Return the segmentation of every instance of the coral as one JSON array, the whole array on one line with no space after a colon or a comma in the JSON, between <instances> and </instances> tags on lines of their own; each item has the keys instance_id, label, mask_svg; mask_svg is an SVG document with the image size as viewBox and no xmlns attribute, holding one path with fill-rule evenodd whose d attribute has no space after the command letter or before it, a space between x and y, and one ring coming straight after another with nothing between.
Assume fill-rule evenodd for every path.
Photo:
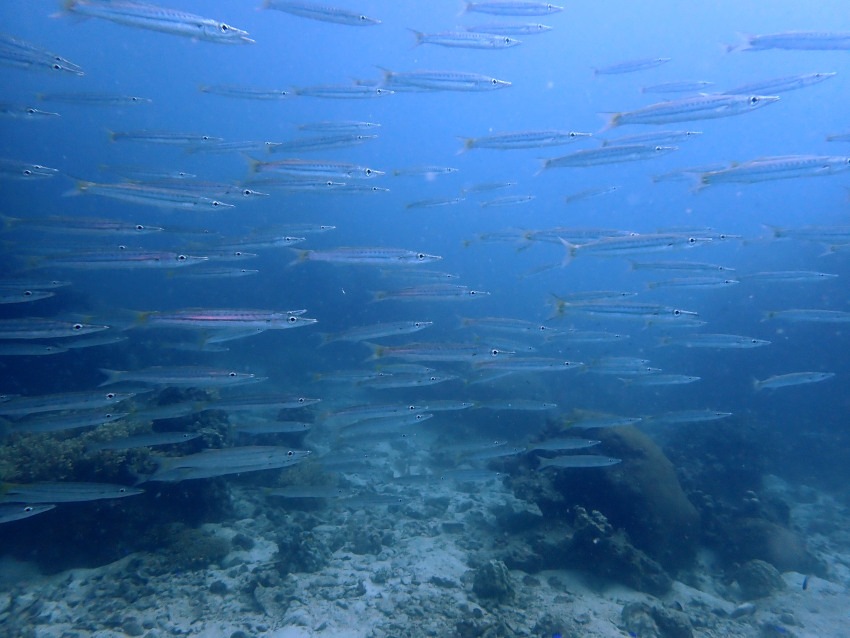
<instances>
[{"instance_id":1,"label":"coral","mask_svg":"<svg viewBox=\"0 0 850 638\"><path fill-rule=\"evenodd\" d=\"M230 542L199 529L185 527L180 522L157 526L146 538L147 544L156 552L149 562L150 569L155 573L161 573L198 570L203 569L214 563L218 563L231 551Z\"/></svg>"},{"instance_id":2,"label":"coral","mask_svg":"<svg viewBox=\"0 0 850 638\"><path fill-rule=\"evenodd\" d=\"M646 554L632 545L623 530L615 530L601 513L596 511L589 514L584 508L576 507L575 532L571 540L559 553L565 562L565 567L581 569L597 575L603 575L637 590L660 596L670 590L673 582L660 565Z\"/></svg>"},{"instance_id":3,"label":"coral","mask_svg":"<svg viewBox=\"0 0 850 638\"><path fill-rule=\"evenodd\" d=\"M589 430L586 436L602 440L601 453L623 459L622 463L604 470L568 471L557 472L551 480L555 489L562 494L565 502L601 511L614 527L624 529L632 543L666 568L674 569L686 566L693 560L699 535L699 513L688 500L679 483L673 466L656 444L636 428L629 426L611 429ZM537 501L541 510L550 514L564 510L563 505Z\"/></svg>"},{"instance_id":4,"label":"coral","mask_svg":"<svg viewBox=\"0 0 850 638\"><path fill-rule=\"evenodd\" d=\"M721 525L721 533L724 541L719 548L726 560L730 563L737 562L741 563L753 559L759 559L770 563L780 571L797 571L801 573L809 573L824 577L827 571L825 565L812 555L807 548L804 540L796 532L763 518L743 517L724 521Z\"/></svg>"},{"instance_id":5,"label":"coral","mask_svg":"<svg viewBox=\"0 0 850 638\"><path fill-rule=\"evenodd\" d=\"M496 560L490 560L479 567L474 571L473 586L473 591L479 598L503 601L513 598L515 592L508 569L503 562Z\"/></svg>"},{"instance_id":6,"label":"coral","mask_svg":"<svg viewBox=\"0 0 850 638\"><path fill-rule=\"evenodd\" d=\"M777 591L785 589L786 585L779 572L772 564L756 559L747 562L737 569L735 578L745 599L749 600L766 597Z\"/></svg>"},{"instance_id":7,"label":"coral","mask_svg":"<svg viewBox=\"0 0 850 638\"><path fill-rule=\"evenodd\" d=\"M291 529L280 533L276 539L278 551L275 557L278 572L282 575L295 572L309 573L318 572L328 564L332 552L325 542L311 532L304 530Z\"/></svg>"}]
</instances>

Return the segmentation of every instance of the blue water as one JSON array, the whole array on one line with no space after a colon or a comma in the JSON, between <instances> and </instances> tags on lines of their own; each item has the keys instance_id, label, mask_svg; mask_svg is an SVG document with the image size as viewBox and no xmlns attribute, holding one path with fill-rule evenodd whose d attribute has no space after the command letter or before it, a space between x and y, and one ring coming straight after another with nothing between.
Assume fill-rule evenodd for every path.
<instances>
[{"instance_id":1,"label":"blue water","mask_svg":"<svg viewBox=\"0 0 850 638\"><path fill-rule=\"evenodd\" d=\"M7 275L54 276L74 282L51 299L1 308L3 317L75 315L114 325L124 311L153 311L195 307L305 309L318 325L232 341L226 354L182 352L159 347L165 332L133 328L122 344L39 358L7 357L1 363L0 392L31 395L91 389L104 379L98 368L127 370L159 365L228 366L270 378L250 391L318 395L327 406L432 399L537 399L559 403L554 421L582 411L630 415L708 408L734 413L723 423L684 424L674 436L718 438L735 446L741 432L747 433L745 459L771 473L833 485L845 478L848 337L842 324L783 323L763 319L764 311L800 308L847 310L848 252L825 254L823 245L787 239L775 240L764 225L787 227L843 225L847 219L846 176L713 186L695 194L688 182L652 182L651 177L679 168L791 154L838 155L849 152L841 143L826 143L825 136L847 130L847 51L724 52L742 34L791 30L850 30L843 2L773 2L768 12L757 3L714 2L698 8L677 2L573 3L562 13L516 21L540 21L554 28L507 50L485 51L418 46L408 28L431 32L511 19L462 13L462 2L345 2L382 22L378 27L352 28L256 9L255 3L181 1L173 7L222 20L250 33L255 45L226 46L55 13L59 3L6 0L3 31L57 53L83 67L85 77L53 76L0 66L4 100L61 112L60 119L0 122L0 156L58 168L62 175L42 181L3 181L2 213L13 217L80 216L209 229L225 240L274 223L307 222L334 224L336 231L309 236L299 249L380 246L418 250L443 257L427 267L460 275L459 283L491 295L457 302L373 302L374 292L403 286L374 267L291 262L298 256L288 249L264 249L258 258L237 264L261 271L257 276L216 281L191 279L163 271L26 269L37 258L65 250L61 234L4 232L3 267ZM466 341L472 333L458 331L461 316L522 318L554 327L611 330L631 335L625 343L564 346L535 341L541 356L560 356L590 364L604 356L641 356L667 372L701 376L688 386L629 388L616 378L586 373L513 375L494 382L466 386L463 380L423 389L376 391L313 384L314 374L373 365L362 345L337 343L318 350L318 334L379 322L421 318L436 324L408 341ZM108 132L148 129L198 132L230 140L285 141L297 136L296 124L322 120L362 120L380 123L377 139L355 148L312 153L303 157L356 163L388 173L371 181L391 192L359 195L293 194L271 189L271 196L210 213L170 211L86 195L66 196L76 180L111 181L97 167L103 163L187 170L209 181L246 181L250 162L241 155L188 154L181 148L109 140ZM718 90L769 78L810 72L838 72L827 82L782 95L779 103L739 116L658 126L703 131L670 155L647 161L539 172L541 159L597 146L595 138L562 147L508 151L475 149L459 155L460 138L532 129L565 129L612 137L656 129L629 125L601 134L608 113L634 110L664 98L640 92L640 87L667 81L710 80ZM668 275L630 269L627 259L581 256L562 268L563 248L540 241L519 252L515 244L479 241L478 234L517 228L540 230L558 226L612 228L647 234L666 227L704 228L741 237L686 251L641 255L636 260L678 259L725 264L741 274L773 270L817 270L840 275L819 283L743 283L726 290L647 290L646 283ZM772 340L772 346L751 350L712 350L656 347L669 329L641 322L552 316L551 296L596 289L638 292L637 300L697 311L706 326L681 332L732 333ZM445 70L481 73L512 82L505 90L479 92L398 93L376 100L334 100L295 96L275 103L201 94L198 83L284 88L382 79L381 66L396 71ZM545 425L544 413L441 413L433 421L439 427L523 442ZM491 194L472 195L456 206L406 210L405 204L432 197L457 197L466 186L500 180L517 184L491 195L534 194L531 204L481 209ZM37 93L65 91L99 91L147 96L154 102L122 108L38 103ZM824 383L753 392L752 380L809 369L837 374ZM672 58L666 65L632 74L593 77L593 68L651 56ZM167 246L200 256L209 245L187 235L124 239L131 246ZM393 177L392 170L424 165L454 166L459 172L435 178ZM566 205L563 197L607 185L619 187L611 194ZM473 371L466 363L434 365L471 380ZM103 240L70 238L95 248ZM557 266L529 277L528 273L549 264Z\"/></svg>"}]
</instances>

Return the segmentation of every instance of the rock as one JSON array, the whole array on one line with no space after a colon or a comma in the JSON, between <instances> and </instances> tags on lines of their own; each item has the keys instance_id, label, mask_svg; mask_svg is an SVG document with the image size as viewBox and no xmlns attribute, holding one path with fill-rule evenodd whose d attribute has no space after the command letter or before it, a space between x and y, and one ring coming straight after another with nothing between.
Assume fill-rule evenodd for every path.
<instances>
[{"instance_id":1,"label":"rock","mask_svg":"<svg viewBox=\"0 0 850 638\"><path fill-rule=\"evenodd\" d=\"M770 622L765 622L760 627L760 636L763 638L796 638L796 634L784 627L778 624Z\"/></svg>"},{"instance_id":2,"label":"rock","mask_svg":"<svg viewBox=\"0 0 850 638\"><path fill-rule=\"evenodd\" d=\"M736 571L735 578L745 599L750 600L766 597L775 592L786 589L786 585L779 572L773 565L762 560L755 559L747 562Z\"/></svg>"},{"instance_id":3,"label":"rock","mask_svg":"<svg viewBox=\"0 0 850 638\"><path fill-rule=\"evenodd\" d=\"M679 483L674 467L657 445L637 428L629 426L610 429L589 430L588 437L601 440L600 453L623 459L622 463L607 469L594 471L556 472L552 486L569 501L590 509L601 511L614 527L625 529L632 544L668 569L675 569L689 565L695 556L700 524L699 514L687 498ZM545 505L540 503L541 510L547 511Z\"/></svg>"},{"instance_id":4,"label":"rock","mask_svg":"<svg viewBox=\"0 0 850 638\"><path fill-rule=\"evenodd\" d=\"M218 595L223 595L227 593L228 589L227 585L223 581L217 580L210 584L209 589L210 593Z\"/></svg>"},{"instance_id":5,"label":"rock","mask_svg":"<svg viewBox=\"0 0 850 638\"><path fill-rule=\"evenodd\" d=\"M595 511L589 514L582 507L576 507L576 530L566 549L552 554L560 554L564 558L566 568L578 568L596 575L603 576L624 584L634 589L656 595L661 595L669 591L672 585L672 580L658 563L631 544L623 530L615 530L601 513Z\"/></svg>"},{"instance_id":6,"label":"rock","mask_svg":"<svg viewBox=\"0 0 850 638\"><path fill-rule=\"evenodd\" d=\"M499 601L507 600L513 597L515 592L508 569L502 561L490 560L475 570L473 582L473 591L479 598L492 599Z\"/></svg>"},{"instance_id":7,"label":"rock","mask_svg":"<svg viewBox=\"0 0 850 638\"><path fill-rule=\"evenodd\" d=\"M308 531L287 530L276 537L278 551L275 557L277 561L277 569L282 576L291 572L312 573L320 571L327 565L332 551L320 537Z\"/></svg>"},{"instance_id":8,"label":"rock","mask_svg":"<svg viewBox=\"0 0 850 638\"><path fill-rule=\"evenodd\" d=\"M381 552L382 546L381 535L373 530L361 529L356 531L352 540L351 549L352 552L359 555L370 554L376 555Z\"/></svg>"},{"instance_id":9,"label":"rock","mask_svg":"<svg viewBox=\"0 0 850 638\"><path fill-rule=\"evenodd\" d=\"M534 551L529 545L520 545L514 544L503 554L502 559L509 568L524 571L528 573L535 573L542 570L551 565L551 562L544 560L543 555Z\"/></svg>"},{"instance_id":10,"label":"rock","mask_svg":"<svg viewBox=\"0 0 850 638\"><path fill-rule=\"evenodd\" d=\"M803 539L793 531L770 521L760 518L741 518L726 522L722 530L725 541L720 548L727 561L742 563L753 559L757 559L768 562L781 572L794 571L825 577L827 573L826 567L808 551Z\"/></svg>"},{"instance_id":11,"label":"rock","mask_svg":"<svg viewBox=\"0 0 850 638\"><path fill-rule=\"evenodd\" d=\"M243 550L252 550L255 544L253 540L249 537L242 533L237 533L231 538L231 543L235 548Z\"/></svg>"},{"instance_id":12,"label":"rock","mask_svg":"<svg viewBox=\"0 0 850 638\"><path fill-rule=\"evenodd\" d=\"M133 637L142 635L145 631L138 619L131 617L124 620L121 626L124 633L129 636L133 636Z\"/></svg>"},{"instance_id":13,"label":"rock","mask_svg":"<svg viewBox=\"0 0 850 638\"><path fill-rule=\"evenodd\" d=\"M643 638L693 638L693 632L690 622L684 613L671 609L659 606L651 606L647 604L637 602L625 605L621 614L623 626L631 635Z\"/></svg>"},{"instance_id":14,"label":"rock","mask_svg":"<svg viewBox=\"0 0 850 638\"><path fill-rule=\"evenodd\" d=\"M693 638L693 631L691 623L687 615L680 611L660 606L652 606L651 613L661 633L662 638Z\"/></svg>"},{"instance_id":15,"label":"rock","mask_svg":"<svg viewBox=\"0 0 850 638\"><path fill-rule=\"evenodd\" d=\"M624 627L631 635L643 638L661 638L658 628L652 616L650 607L644 603L630 603L625 605L621 613L621 619Z\"/></svg>"}]
</instances>

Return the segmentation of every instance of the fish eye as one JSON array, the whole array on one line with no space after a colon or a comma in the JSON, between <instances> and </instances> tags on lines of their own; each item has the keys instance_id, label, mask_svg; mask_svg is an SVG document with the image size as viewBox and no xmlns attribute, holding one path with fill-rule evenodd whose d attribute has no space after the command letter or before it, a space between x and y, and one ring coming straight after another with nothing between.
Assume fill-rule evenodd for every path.
<instances>
[{"instance_id":1,"label":"fish eye","mask_svg":"<svg viewBox=\"0 0 850 638\"><path fill-rule=\"evenodd\" d=\"M36 113L36 109L31 108L27 108L27 113L32 115Z\"/></svg>"},{"instance_id":2,"label":"fish eye","mask_svg":"<svg viewBox=\"0 0 850 638\"><path fill-rule=\"evenodd\" d=\"M500 354L500 350L496 349L492 349L490 353L492 357L493 356L496 356Z\"/></svg>"},{"instance_id":3,"label":"fish eye","mask_svg":"<svg viewBox=\"0 0 850 638\"><path fill-rule=\"evenodd\" d=\"M187 260L187 256L181 254L177 256L177 261L185 261Z\"/></svg>"},{"instance_id":4,"label":"fish eye","mask_svg":"<svg viewBox=\"0 0 850 638\"><path fill-rule=\"evenodd\" d=\"M692 244L696 243L696 238L690 237L689 236L688 241L691 245Z\"/></svg>"},{"instance_id":5,"label":"fish eye","mask_svg":"<svg viewBox=\"0 0 850 638\"><path fill-rule=\"evenodd\" d=\"M119 245L118 248L118 250L126 250L126 245Z\"/></svg>"},{"instance_id":6,"label":"fish eye","mask_svg":"<svg viewBox=\"0 0 850 638\"><path fill-rule=\"evenodd\" d=\"M359 18L359 20L364 21L368 21L368 18L364 15L360 15Z\"/></svg>"},{"instance_id":7,"label":"fish eye","mask_svg":"<svg viewBox=\"0 0 850 638\"><path fill-rule=\"evenodd\" d=\"M291 316L288 318L288 322L291 324L296 323L298 319L296 316Z\"/></svg>"},{"instance_id":8,"label":"fish eye","mask_svg":"<svg viewBox=\"0 0 850 638\"><path fill-rule=\"evenodd\" d=\"M298 403L302 403L302 405L305 401L306 400L302 397L300 397L297 399Z\"/></svg>"},{"instance_id":9,"label":"fish eye","mask_svg":"<svg viewBox=\"0 0 850 638\"><path fill-rule=\"evenodd\" d=\"M220 204L220 202L216 200L213 200L212 202L212 206L214 207L218 207Z\"/></svg>"},{"instance_id":10,"label":"fish eye","mask_svg":"<svg viewBox=\"0 0 850 638\"><path fill-rule=\"evenodd\" d=\"M220 24L219 28L222 33L226 33L229 29L228 25L224 24Z\"/></svg>"},{"instance_id":11,"label":"fish eye","mask_svg":"<svg viewBox=\"0 0 850 638\"><path fill-rule=\"evenodd\" d=\"M238 375L237 374L236 372L230 372L228 375L229 377L234 378Z\"/></svg>"},{"instance_id":12,"label":"fish eye","mask_svg":"<svg viewBox=\"0 0 850 638\"><path fill-rule=\"evenodd\" d=\"M754 338L752 340L751 338L751 343L756 344L758 343L758 340Z\"/></svg>"},{"instance_id":13,"label":"fish eye","mask_svg":"<svg viewBox=\"0 0 850 638\"><path fill-rule=\"evenodd\" d=\"M470 290L469 293L470 296L472 296L476 295L476 291L474 290Z\"/></svg>"},{"instance_id":14,"label":"fish eye","mask_svg":"<svg viewBox=\"0 0 850 638\"><path fill-rule=\"evenodd\" d=\"M570 132L569 135L572 139L573 138L577 137L577 134L574 132Z\"/></svg>"},{"instance_id":15,"label":"fish eye","mask_svg":"<svg viewBox=\"0 0 850 638\"><path fill-rule=\"evenodd\" d=\"M61 70L62 68L62 66L58 64L53 64L52 67L55 70Z\"/></svg>"},{"instance_id":16,"label":"fish eye","mask_svg":"<svg viewBox=\"0 0 850 638\"><path fill-rule=\"evenodd\" d=\"M120 493L124 493L126 492L126 488L122 488L124 487L118 489L119 494Z\"/></svg>"},{"instance_id":17,"label":"fish eye","mask_svg":"<svg viewBox=\"0 0 850 638\"><path fill-rule=\"evenodd\" d=\"M679 316L681 315L681 311L677 309L674 309L672 314L674 315L672 316Z\"/></svg>"},{"instance_id":18,"label":"fish eye","mask_svg":"<svg viewBox=\"0 0 850 638\"><path fill-rule=\"evenodd\" d=\"M367 175L371 175L373 171L369 168L366 168L365 170L365 174Z\"/></svg>"},{"instance_id":19,"label":"fish eye","mask_svg":"<svg viewBox=\"0 0 850 638\"><path fill-rule=\"evenodd\" d=\"M494 85L494 86L498 84L498 80L494 78L492 79L491 80L491 84Z\"/></svg>"},{"instance_id":20,"label":"fish eye","mask_svg":"<svg viewBox=\"0 0 850 638\"><path fill-rule=\"evenodd\" d=\"M115 393L107 393L106 396L107 399L111 399L110 400L115 398Z\"/></svg>"},{"instance_id":21,"label":"fish eye","mask_svg":"<svg viewBox=\"0 0 850 638\"><path fill-rule=\"evenodd\" d=\"M27 176L32 175L32 171L29 169L23 169L23 175Z\"/></svg>"},{"instance_id":22,"label":"fish eye","mask_svg":"<svg viewBox=\"0 0 850 638\"><path fill-rule=\"evenodd\" d=\"M27 290L23 292L23 296L27 297L28 296L32 296L32 291Z\"/></svg>"},{"instance_id":23,"label":"fish eye","mask_svg":"<svg viewBox=\"0 0 850 638\"><path fill-rule=\"evenodd\" d=\"M418 253L417 255L417 259L422 260L425 258L425 254L421 253Z\"/></svg>"},{"instance_id":24,"label":"fish eye","mask_svg":"<svg viewBox=\"0 0 850 638\"><path fill-rule=\"evenodd\" d=\"M83 328L82 324L77 323L72 326L73 331L74 330L80 330Z\"/></svg>"},{"instance_id":25,"label":"fish eye","mask_svg":"<svg viewBox=\"0 0 850 638\"><path fill-rule=\"evenodd\" d=\"M290 451L287 452L287 456L290 457L294 456L294 452L290 450Z\"/></svg>"},{"instance_id":26,"label":"fish eye","mask_svg":"<svg viewBox=\"0 0 850 638\"><path fill-rule=\"evenodd\" d=\"M511 38L509 37L505 37L504 40L505 43L508 44L511 42Z\"/></svg>"},{"instance_id":27,"label":"fish eye","mask_svg":"<svg viewBox=\"0 0 850 638\"><path fill-rule=\"evenodd\" d=\"M240 251L234 251L234 256L238 256L236 257L242 256L242 252Z\"/></svg>"},{"instance_id":28,"label":"fish eye","mask_svg":"<svg viewBox=\"0 0 850 638\"><path fill-rule=\"evenodd\" d=\"M412 411L416 410L416 406L410 405L409 404L408 408L411 412Z\"/></svg>"},{"instance_id":29,"label":"fish eye","mask_svg":"<svg viewBox=\"0 0 850 638\"><path fill-rule=\"evenodd\" d=\"M749 101L751 105L754 105L758 103L759 102L759 98L756 96L752 96Z\"/></svg>"},{"instance_id":30,"label":"fish eye","mask_svg":"<svg viewBox=\"0 0 850 638\"><path fill-rule=\"evenodd\" d=\"M25 506L23 510L23 511L28 513L33 511L35 509L31 506Z\"/></svg>"},{"instance_id":31,"label":"fish eye","mask_svg":"<svg viewBox=\"0 0 850 638\"><path fill-rule=\"evenodd\" d=\"M136 230L144 230L145 227L142 225L136 225Z\"/></svg>"},{"instance_id":32,"label":"fish eye","mask_svg":"<svg viewBox=\"0 0 850 638\"><path fill-rule=\"evenodd\" d=\"M422 415L421 414L417 414L416 417L417 420L421 420L422 419Z\"/></svg>"},{"instance_id":33,"label":"fish eye","mask_svg":"<svg viewBox=\"0 0 850 638\"><path fill-rule=\"evenodd\" d=\"M248 196L252 194L252 191L249 189L244 189L243 191L243 195Z\"/></svg>"}]
</instances>

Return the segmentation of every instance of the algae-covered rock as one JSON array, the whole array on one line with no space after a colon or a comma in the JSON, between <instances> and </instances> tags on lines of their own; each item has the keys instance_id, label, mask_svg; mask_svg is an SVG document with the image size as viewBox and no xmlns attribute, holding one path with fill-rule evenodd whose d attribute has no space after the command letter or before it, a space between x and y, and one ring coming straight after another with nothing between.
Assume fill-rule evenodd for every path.
<instances>
[{"instance_id":1,"label":"algae-covered rock","mask_svg":"<svg viewBox=\"0 0 850 638\"><path fill-rule=\"evenodd\" d=\"M794 531L762 518L743 518L726 521L721 530L725 541L719 549L729 562L743 562L754 559L758 559L768 562L781 572L790 571L813 574L824 577L827 571L823 563L813 556L807 548L804 540Z\"/></svg>"},{"instance_id":2,"label":"algae-covered rock","mask_svg":"<svg viewBox=\"0 0 850 638\"><path fill-rule=\"evenodd\" d=\"M661 450L651 439L632 426L610 429L589 430L587 436L603 441L599 449L606 455L622 459L622 463L603 470L567 471L558 472L554 479L554 487L563 494L566 501L601 511L613 526L625 530L632 544L669 570L685 566L693 560L699 534L699 514L687 498L680 485L673 466Z\"/></svg>"},{"instance_id":3,"label":"algae-covered rock","mask_svg":"<svg viewBox=\"0 0 850 638\"><path fill-rule=\"evenodd\" d=\"M513 597L515 592L508 569L502 561L490 560L479 567L475 570L473 582L473 592L480 598L504 601Z\"/></svg>"},{"instance_id":4,"label":"algae-covered rock","mask_svg":"<svg viewBox=\"0 0 850 638\"><path fill-rule=\"evenodd\" d=\"M671 589L672 581L661 566L646 554L632 545L623 530L613 528L601 513L595 511L589 514L580 506L576 510L575 532L564 553L565 567L581 569L598 576L604 576L638 590L655 595L662 595Z\"/></svg>"},{"instance_id":5,"label":"algae-covered rock","mask_svg":"<svg viewBox=\"0 0 850 638\"><path fill-rule=\"evenodd\" d=\"M755 559L745 563L735 572L735 578L745 599L749 600L766 597L777 591L785 589L786 585L779 572L773 565L762 560Z\"/></svg>"},{"instance_id":6,"label":"algae-covered rock","mask_svg":"<svg viewBox=\"0 0 850 638\"><path fill-rule=\"evenodd\" d=\"M621 613L621 618L623 626L630 635L642 638L693 638L693 632L690 622L685 614L663 607L636 602L625 605Z\"/></svg>"},{"instance_id":7,"label":"algae-covered rock","mask_svg":"<svg viewBox=\"0 0 850 638\"><path fill-rule=\"evenodd\" d=\"M283 575L293 572L300 573L315 573L324 568L329 562L331 551L325 542L311 531L293 529L282 532L276 539L278 547L278 552L275 558L279 573Z\"/></svg>"},{"instance_id":8,"label":"algae-covered rock","mask_svg":"<svg viewBox=\"0 0 850 638\"><path fill-rule=\"evenodd\" d=\"M231 550L229 541L200 529L186 527L178 523L157 526L150 531L144 541L156 552L150 562L150 567L154 573L165 573L173 571L190 571L203 569L214 563L219 563Z\"/></svg>"}]
</instances>

